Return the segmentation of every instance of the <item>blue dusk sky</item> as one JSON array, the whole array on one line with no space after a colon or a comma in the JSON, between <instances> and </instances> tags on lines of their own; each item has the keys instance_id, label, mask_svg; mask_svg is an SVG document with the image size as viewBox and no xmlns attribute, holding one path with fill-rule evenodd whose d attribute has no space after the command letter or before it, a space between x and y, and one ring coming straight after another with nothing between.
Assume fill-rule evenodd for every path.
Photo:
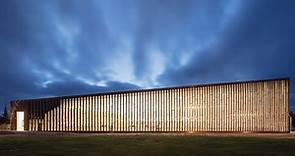
<instances>
[{"instance_id":1,"label":"blue dusk sky","mask_svg":"<svg viewBox=\"0 0 295 156\"><path fill-rule=\"evenodd\" d=\"M289 0L49 0L45 1L37 0L0 0L0 111L12 100L17 99L79 94L120 90L173 86L192 84L278 78L283 77L290 77L291 81L295 81L295 0ZM295 84L291 86L291 93L292 103L294 103Z\"/></svg>"}]
</instances>

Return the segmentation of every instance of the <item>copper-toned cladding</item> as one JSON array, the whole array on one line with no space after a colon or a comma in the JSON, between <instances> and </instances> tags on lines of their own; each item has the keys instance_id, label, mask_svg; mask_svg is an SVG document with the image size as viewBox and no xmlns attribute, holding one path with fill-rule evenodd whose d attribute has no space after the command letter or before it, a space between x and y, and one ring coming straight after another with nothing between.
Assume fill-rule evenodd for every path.
<instances>
[{"instance_id":1,"label":"copper-toned cladding","mask_svg":"<svg viewBox=\"0 0 295 156\"><path fill-rule=\"evenodd\" d=\"M23 100L16 100L11 102L11 129L16 130L16 111L25 111L25 120L24 129L31 131L62 131L85 132L290 132L289 109L289 79L285 79L277 79L253 81L226 83L197 85L177 87L113 92L85 95L67 96L50 98L46 98Z\"/></svg>"}]
</instances>

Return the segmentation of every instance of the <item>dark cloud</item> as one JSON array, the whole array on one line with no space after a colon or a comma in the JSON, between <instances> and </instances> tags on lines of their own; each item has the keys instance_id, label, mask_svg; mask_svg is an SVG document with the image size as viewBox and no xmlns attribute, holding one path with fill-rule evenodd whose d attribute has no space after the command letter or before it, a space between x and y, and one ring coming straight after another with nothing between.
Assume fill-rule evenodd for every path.
<instances>
[{"instance_id":1,"label":"dark cloud","mask_svg":"<svg viewBox=\"0 0 295 156\"><path fill-rule=\"evenodd\" d=\"M191 0L163 0L159 1L155 0L149 1L140 1L138 4L138 17L136 30L134 40L134 52L133 57L135 65L134 68L134 72L137 77L144 78L149 77L151 70L150 66L159 60L152 55L153 51L149 48L153 46L159 49L162 54L168 59L169 64L178 65L179 57L180 53L185 53L187 48L189 49L194 47L193 42L198 42L198 44L203 44L216 32L217 32L221 23L225 13L225 9L223 1L215 2L217 1L203 0L199 1Z\"/></svg>"},{"instance_id":2,"label":"dark cloud","mask_svg":"<svg viewBox=\"0 0 295 156\"><path fill-rule=\"evenodd\" d=\"M132 89L138 89L139 87L135 85L128 83L123 83L112 81L107 82L107 85L105 86L99 86L91 85L84 83L80 81L58 81L60 82L51 83L46 86L47 87L39 88L39 93L49 96L68 95L84 94L89 93L93 93L111 91L118 91Z\"/></svg>"},{"instance_id":3,"label":"dark cloud","mask_svg":"<svg viewBox=\"0 0 295 156\"><path fill-rule=\"evenodd\" d=\"M244 80L253 79L264 79L282 77L290 77L292 81L295 77L295 73L293 69L295 57L295 48L294 44L295 38L295 22L293 19L295 3L292 1L277 1L273 2L267 1L248 1L243 4L243 8L236 13L225 27L224 31L218 36L213 44L197 52L192 56L187 64L181 67L168 69L158 78L162 83L171 84L200 83L222 81ZM293 92L295 88L291 88Z\"/></svg>"},{"instance_id":4,"label":"dark cloud","mask_svg":"<svg viewBox=\"0 0 295 156\"><path fill-rule=\"evenodd\" d=\"M23 2L15 0L1 2L0 9L0 95L1 109L12 99L78 94L149 87L197 83L270 78L279 77L290 77L294 80L295 74L293 69L295 56L295 21L293 20L295 3L291 0L275 1L264 0L260 1L223 0L219 1L203 0L130 0L123 1L109 0L98 1L92 0L86 2L77 0L70 1L62 0L57 0L42 2L31 0ZM295 88L292 88L292 102Z\"/></svg>"},{"instance_id":5,"label":"dark cloud","mask_svg":"<svg viewBox=\"0 0 295 156\"><path fill-rule=\"evenodd\" d=\"M100 8L91 0L88 5L81 1L61 1L39 2L31 0L23 2L13 0L1 2L0 11L0 17L1 21L0 30L0 66L1 73L0 82L1 86L0 91L0 111L11 99L32 98L43 96L53 96L105 91L119 89L134 89L138 86L123 82L118 82L111 79L106 79L108 74L98 74L102 68L104 63L108 63L108 58L112 56L113 41L111 36L109 36L108 31L101 16ZM107 84L100 86L87 83L88 80L103 81Z\"/></svg>"}]
</instances>

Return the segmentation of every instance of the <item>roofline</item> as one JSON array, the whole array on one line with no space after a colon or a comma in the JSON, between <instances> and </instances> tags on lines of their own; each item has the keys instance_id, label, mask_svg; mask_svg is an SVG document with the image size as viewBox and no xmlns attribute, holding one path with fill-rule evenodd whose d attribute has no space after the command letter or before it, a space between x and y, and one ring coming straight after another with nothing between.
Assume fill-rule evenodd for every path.
<instances>
[{"instance_id":1,"label":"roofline","mask_svg":"<svg viewBox=\"0 0 295 156\"><path fill-rule=\"evenodd\" d=\"M174 86L168 87L164 87L145 89L140 89L122 90L115 91L103 92L94 93L84 94L69 95L61 96L45 97L39 98L23 99L13 100L9 103L12 103L18 101L26 101L45 100L55 100L69 98L81 97L94 96L108 95L119 94L127 93L144 92L151 91L166 90L173 89L190 88L195 87L214 86L218 85L237 84L247 83L264 82L269 81L288 80L289 82L290 78L288 77L284 77L280 78L266 79L255 80L251 80L241 81L239 80L231 82L227 81L226 82L212 83L197 84L191 85Z\"/></svg>"}]
</instances>

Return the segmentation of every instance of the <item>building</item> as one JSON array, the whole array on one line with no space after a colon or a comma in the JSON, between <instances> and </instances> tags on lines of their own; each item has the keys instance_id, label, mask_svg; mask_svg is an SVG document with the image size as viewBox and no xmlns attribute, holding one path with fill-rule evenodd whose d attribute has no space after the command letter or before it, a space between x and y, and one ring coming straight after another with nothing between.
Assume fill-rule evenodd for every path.
<instances>
[{"instance_id":1,"label":"building","mask_svg":"<svg viewBox=\"0 0 295 156\"><path fill-rule=\"evenodd\" d=\"M290 132L289 107L289 79L273 79L271 80L265 80L225 83L196 85L166 88L136 90L101 93L85 95L68 96L23 100L16 100L11 102L11 130L46 131L94 132Z\"/></svg>"}]
</instances>

